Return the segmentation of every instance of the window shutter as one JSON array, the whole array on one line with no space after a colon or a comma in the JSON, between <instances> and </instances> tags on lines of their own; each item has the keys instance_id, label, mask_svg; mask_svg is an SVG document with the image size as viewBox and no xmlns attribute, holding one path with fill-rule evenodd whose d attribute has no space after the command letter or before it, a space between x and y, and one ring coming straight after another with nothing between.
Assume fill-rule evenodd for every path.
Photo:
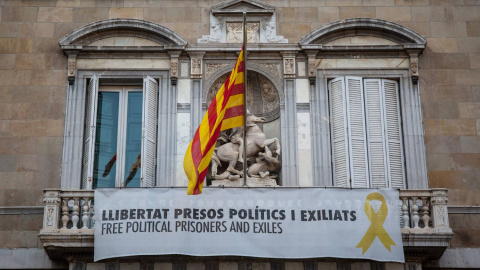
<instances>
[{"instance_id":1,"label":"window shutter","mask_svg":"<svg viewBox=\"0 0 480 270\"><path fill-rule=\"evenodd\" d=\"M385 140L384 129L385 131L384 114L384 108L381 90L381 79L365 79L364 83L365 101L368 143L369 164L371 183L371 187L378 188L387 187L387 174Z\"/></svg>"},{"instance_id":2,"label":"window shutter","mask_svg":"<svg viewBox=\"0 0 480 270\"><path fill-rule=\"evenodd\" d=\"M331 120L332 138L334 180L335 186L344 187L350 186L349 181L350 177L348 153L347 136L346 102L345 91L345 81L343 77L330 80L329 84L331 104Z\"/></svg>"},{"instance_id":3,"label":"window shutter","mask_svg":"<svg viewBox=\"0 0 480 270\"><path fill-rule=\"evenodd\" d=\"M390 187L395 188L404 188L404 177L403 150L401 128L399 104L399 91L398 83L395 81L383 79L382 82L384 96L386 129L387 159L389 165L388 168L390 183Z\"/></svg>"},{"instance_id":4,"label":"window shutter","mask_svg":"<svg viewBox=\"0 0 480 270\"><path fill-rule=\"evenodd\" d=\"M346 77L346 89L347 105L348 127L349 139L350 163L352 187L368 187L368 172L367 153L366 142L365 119L364 108L363 91L362 78L358 77Z\"/></svg>"},{"instance_id":5,"label":"window shutter","mask_svg":"<svg viewBox=\"0 0 480 270\"><path fill-rule=\"evenodd\" d=\"M156 145L157 117L157 97L158 83L152 77L148 76L144 80L144 97L142 142L141 165L141 186L146 187L153 187L155 183Z\"/></svg>"},{"instance_id":6,"label":"window shutter","mask_svg":"<svg viewBox=\"0 0 480 270\"><path fill-rule=\"evenodd\" d=\"M87 87L87 104L85 114L86 115L85 120L85 133L84 154L84 158L83 163L84 169L82 183L82 189L92 189L93 171L93 166L95 147L95 139L96 133L95 133L97 110L98 88L98 78L94 75L90 80L90 81Z\"/></svg>"}]
</instances>

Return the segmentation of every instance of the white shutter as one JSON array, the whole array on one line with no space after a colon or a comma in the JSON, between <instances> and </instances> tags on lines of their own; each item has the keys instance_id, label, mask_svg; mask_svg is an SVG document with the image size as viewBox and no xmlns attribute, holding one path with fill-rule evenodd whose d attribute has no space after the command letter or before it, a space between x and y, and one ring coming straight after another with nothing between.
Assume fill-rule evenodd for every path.
<instances>
[{"instance_id":1,"label":"white shutter","mask_svg":"<svg viewBox=\"0 0 480 270\"><path fill-rule=\"evenodd\" d=\"M368 187L368 174L367 151L366 142L365 119L364 109L363 92L362 78L358 77L346 77L346 89L348 125L349 142L350 158L350 164L352 187Z\"/></svg>"},{"instance_id":2,"label":"white shutter","mask_svg":"<svg viewBox=\"0 0 480 270\"><path fill-rule=\"evenodd\" d=\"M334 180L335 186L344 187L350 186L349 181L350 177L348 152L347 135L346 103L345 90L345 81L343 77L341 78L337 78L329 82L330 95L331 123L332 134L333 164Z\"/></svg>"},{"instance_id":3,"label":"white shutter","mask_svg":"<svg viewBox=\"0 0 480 270\"><path fill-rule=\"evenodd\" d=\"M155 183L156 145L157 119L157 96L158 84L154 78L147 76L144 80L143 126L142 135L141 171L141 186L146 187L153 187Z\"/></svg>"},{"instance_id":4,"label":"white shutter","mask_svg":"<svg viewBox=\"0 0 480 270\"><path fill-rule=\"evenodd\" d=\"M368 141L369 167L371 182L371 187L376 188L382 188L387 187L387 173L386 158L385 139L384 108L381 90L381 79L364 79L364 85L365 99L366 117Z\"/></svg>"},{"instance_id":5,"label":"white shutter","mask_svg":"<svg viewBox=\"0 0 480 270\"><path fill-rule=\"evenodd\" d=\"M95 76L92 77L87 87L87 104L85 114L85 132L84 155L83 163L84 169L82 183L82 189L92 189L93 171L93 167L95 147L96 132L95 132L97 113L98 87L98 78Z\"/></svg>"},{"instance_id":6,"label":"white shutter","mask_svg":"<svg viewBox=\"0 0 480 270\"><path fill-rule=\"evenodd\" d=\"M384 96L385 112L386 135L388 170L390 182L390 187L395 188L404 188L404 181L405 173L404 175L403 151L400 116L399 103L399 89L397 81L383 79L382 82Z\"/></svg>"}]
</instances>

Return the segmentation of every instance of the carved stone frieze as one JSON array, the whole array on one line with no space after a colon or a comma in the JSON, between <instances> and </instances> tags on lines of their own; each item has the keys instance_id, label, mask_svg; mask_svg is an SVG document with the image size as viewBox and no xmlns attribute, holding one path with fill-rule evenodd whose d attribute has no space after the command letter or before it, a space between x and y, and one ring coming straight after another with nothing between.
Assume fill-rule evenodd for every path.
<instances>
[{"instance_id":1,"label":"carved stone frieze","mask_svg":"<svg viewBox=\"0 0 480 270\"><path fill-rule=\"evenodd\" d=\"M214 72L220 68L229 65L225 63L208 63L206 64L205 65L205 79L208 79Z\"/></svg>"},{"instance_id":2,"label":"carved stone frieze","mask_svg":"<svg viewBox=\"0 0 480 270\"><path fill-rule=\"evenodd\" d=\"M278 64L274 64L270 63L266 64L258 63L258 65L272 72L277 78L281 79L281 74L280 65Z\"/></svg>"}]
</instances>

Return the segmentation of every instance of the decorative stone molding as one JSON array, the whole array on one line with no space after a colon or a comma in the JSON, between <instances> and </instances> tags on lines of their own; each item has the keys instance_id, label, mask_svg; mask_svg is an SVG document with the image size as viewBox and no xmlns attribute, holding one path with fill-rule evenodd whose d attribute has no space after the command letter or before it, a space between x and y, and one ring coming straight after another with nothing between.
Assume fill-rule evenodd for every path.
<instances>
[{"instance_id":1,"label":"decorative stone molding","mask_svg":"<svg viewBox=\"0 0 480 270\"><path fill-rule=\"evenodd\" d=\"M63 37L59 41L60 46L64 49L71 49L72 46L79 48L97 40L103 39L112 35L121 36L122 32L135 33L135 36L144 38L164 45L165 49L174 48L184 48L188 42L184 38L167 28L158 24L146 21L134 19L110 19L92 23L77 29Z\"/></svg>"},{"instance_id":2,"label":"decorative stone molding","mask_svg":"<svg viewBox=\"0 0 480 270\"><path fill-rule=\"evenodd\" d=\"M213 6L210 13L210 33L197 40L198 43L243 43L243 29L242 25L243 11L247 12L247 31L248 35L247 40L250 43L287 43L288 40L276 35L276 19L274 7L270 5L256 1L248 0L233 0Z\"/></svg>"},{"instance_id":3,"label":"decorative stone molding","mask_svg":"<svg viewBox=\"0 0 480 270\"><path fill-rule=\"evenodd\" d=\"M376 36L393 41L401 45L404 49L411 48L413 44L414 46L424 50L426 43L426 39L422 36L414 31L402 25L387 21L378 19L362 18L355 18L335 22L319 28L304 36L299 42L302 47L309 47L305 45L308 45L316 44L321 45L345 36L349 33L351 36L352 31L356 31L356 35L360 34L372 36Z\"/></svg>"}]
</instances>

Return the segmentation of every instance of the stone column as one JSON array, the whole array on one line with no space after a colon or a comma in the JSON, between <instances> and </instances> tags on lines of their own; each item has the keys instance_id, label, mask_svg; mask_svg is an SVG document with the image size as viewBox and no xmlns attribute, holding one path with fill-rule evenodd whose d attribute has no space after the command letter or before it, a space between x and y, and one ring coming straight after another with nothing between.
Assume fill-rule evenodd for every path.
<instances>
[{"instance_id":1,"label":"stone column","mask_svg":"<svg viewBox=\"0 0 480 270\"><path fill-rule=\"evenodd\" d=\"M191 58L191 66L190 75L192 80L191 95L191 116L192 138L203 117L202 112L202 89L203 67L203 60L204 52L191 52L189 54Z\"/></svg>"},{"instance_id":2,"label":"stone column","mask_svg":"<svg viewBox=\"0 0 480 270\"><path fill-rule=\"evenodd\" d=\"M298 173L298 148L297 135L298 131L297 124L296 96L295 89L295 52L282 52L284 67L284 109L281 115L282 156L282 186L299 186Z\"/></svg>"},{"instance_id":3,"label":"stone column","mask_svg":"<svg viewBox=\"0 0 480 270\"><path fill-rule=\"evenodd\" d=\"M317 82L316 56L319 51L307 51L308 61L308 73L310 84L310 102L312 133L312 142L313 186L332 186L331 171L331 150L329 118L329 108L328 95L326 86L326 82L322 81Z\"/></svg>"},{"instance_id":4,"label":"stone column","mask_svg":"<svg viewBox=\"0 0 480 270\"><path fill-rule=\"evenodd\" d=\"M176 133L177 86L178 74L178 62L181 51L168 51L171 59L170 68L170 83L167 89L163 89L160 81L158 125L159 123L158 134L157 157L159 159L157 171L157 179L162 180L157 182L157 184L170 186L174 185L176 174L175 168L176 166L175 158L176 150L176 145L175 141Z\"/></svg>"}]
</instances>

